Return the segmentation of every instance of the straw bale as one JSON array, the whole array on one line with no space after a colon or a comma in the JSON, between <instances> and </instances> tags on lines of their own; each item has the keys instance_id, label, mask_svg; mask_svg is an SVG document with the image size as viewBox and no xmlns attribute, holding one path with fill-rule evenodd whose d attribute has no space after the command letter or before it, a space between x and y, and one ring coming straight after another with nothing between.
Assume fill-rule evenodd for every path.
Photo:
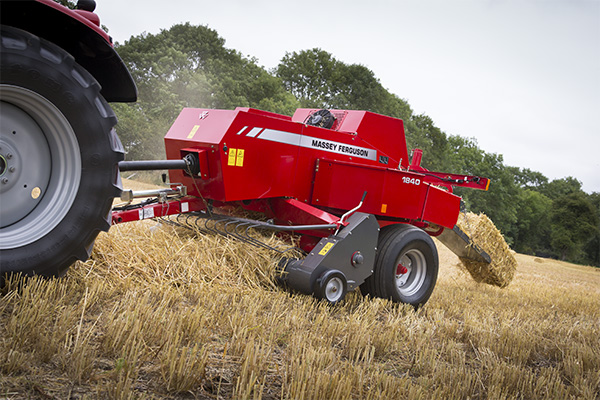
<instances>
[{"instance_id":1,"label":"straw bale","mask_svg":"<svg viewBox=\"0 0 600 400\"><path fill-rule=\"evenodd\" d=\"M504 239L501 233L490 219L484 214L476 214L469 212L460 214L457 224L471 239L473 243L489 254L492 260L490 264L482 263L461 257L459 257L463 265L476 281L504 288L512 281L516 270L517 263L513 253Z\"/></svg>"}]
</instances>

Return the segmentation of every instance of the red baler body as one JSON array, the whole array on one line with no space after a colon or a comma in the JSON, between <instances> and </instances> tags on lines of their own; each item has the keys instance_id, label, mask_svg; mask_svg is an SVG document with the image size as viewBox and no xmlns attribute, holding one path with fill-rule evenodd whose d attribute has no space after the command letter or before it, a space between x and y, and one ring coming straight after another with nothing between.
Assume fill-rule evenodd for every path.
<instances>
[{"instance_id":1,"label":"red baler body","mask_svg":"<svg viewBox=\"0 0 600 400\"><path fill-rule=\"evenodd\" d=\"M165 137L167 159L179 159L189 153L197 153L200 161L200 180L180 171L170 171L170 180L187 186L189 194L224 203L239 202L251 209L254 202L262 203L268 199L290 198L338 216L357 205L366 190L367 194L360 211L376 215L382 226L388 221L411 223L423 227L433 225L450 228L454 227L460 210L460 198L439 185L449 187L447 174L430 173L418 165L410 165L402 120L364 111L331 110L336 119L331 130L303 123L314 110L300 109L291 117L245 108L230 110L217 110L186 108L181 113ZM270 204L271 216L286 223L303 223L287 213L280 215ZM478 178L478 183L468 182L471 177L462 186L486 189L488 179Z\"/></svg>"}]
</instances>

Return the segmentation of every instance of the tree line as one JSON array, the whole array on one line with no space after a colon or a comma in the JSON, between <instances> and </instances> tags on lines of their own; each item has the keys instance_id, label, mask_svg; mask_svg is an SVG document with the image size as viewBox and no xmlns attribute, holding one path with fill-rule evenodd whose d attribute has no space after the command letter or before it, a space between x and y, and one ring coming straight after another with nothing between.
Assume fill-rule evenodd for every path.
<instances>
[{"instance_id":1,"label":"tree line","mask_svg":"<svg viewBox=\"0 0 600 400\"><path fill-rule=\"evenodd\" d=\"M462 196L468 211L487 213L516 252L600 266L600 193L587 194L582 190L580 181L573 177L550 180L540 172L505 165L501 154L486 152L479 147L475 139L446 134L426 114L415 114L407 101L385 89L374 73L363 65L346 64L320 48L287 53L275 69L268 71L258 65L256 60L224 46L224 41L217 32L204 26L181 24L155 34L144 34L132 37L123 44L117 46L117 50L130 69L139 89L139 101L132 104L112 104L119 118L118 132L126 150L128 159L164 158L162 139L183 107L232 109L239 106L256 108L291 116L297 107L366 110L403 119L409 148L420 148L424 150L423 166L431 170L485 176L492 180L489 192L457 188L456 193Z\"/></svg>"}]
</instances>

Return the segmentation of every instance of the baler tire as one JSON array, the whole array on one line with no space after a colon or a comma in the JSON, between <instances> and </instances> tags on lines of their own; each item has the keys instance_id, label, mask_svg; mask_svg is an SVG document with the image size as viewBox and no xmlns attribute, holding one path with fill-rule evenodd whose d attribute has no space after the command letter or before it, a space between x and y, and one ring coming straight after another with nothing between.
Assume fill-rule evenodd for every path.
<instances>
[{"instance_id":1,"label":"baler tire","mask_svg":"<svg viewBox=\"0 0 600 400\"><path fill-rule=\"evenodd\" d=\"M373 297L385 298L386 297L384 293L380 293L379 287L375 285L375 272L376 270L374 266L373 274L372 274L367 278L365 280L359 287L362 295L365 296L369 295ZM379 232L376 257L379 253L379 249L381 249L383 245L387 240L388 237L395 232L397 225L388 225L381 228Z\"/></svg>"},{"instance_id":2,"label":"baler tire","mask_svg":"<svg viewBox=\"0 0 600 400\"><path fill-rule=\"evenodd\" d=\"M395 302L409 304L416 308L424 304L430 298L436 283L439 266L437 250L433 241L427 233L420 229L410 225L400 224L387 227L380 236L375 262L373 275L369 279L371 289L376 297L387 298ZM406 264L408 271L404 274L397 274L399 264Z\"/></svg>"},{"instance_id":3,"label":"baler tire","mask_svg":"<svg viewBox=\"0 0 600 400\"><path fill-rule=\"evenodd\" d=\"M341 271L333 270L328 270L321 275L315 284L314 295L318 298L326 301L331 304L337 304L343 301L347 292L347 280L345 276Z\"/></svg>"},{"instance_id":4,"label":"baler tire","mask_svg":"<svg viewBox=\"0 0 600 400\"><path fill-rule=\"evenodd\" d=\"M9 273L21 273L25 275L60 276L77 260L87 260L98 233L109 229L112 200L121 193L118 164L123 158L123 148L113 128L117 121L115 114L100 93L101 87L89 73L75 62L74 58L58 46L20 29L1 26L0 103L1 121L0 154L4 159L1 172L0 195L3 204L0 213L0 280Z\"/></svg>"}]
</instances>

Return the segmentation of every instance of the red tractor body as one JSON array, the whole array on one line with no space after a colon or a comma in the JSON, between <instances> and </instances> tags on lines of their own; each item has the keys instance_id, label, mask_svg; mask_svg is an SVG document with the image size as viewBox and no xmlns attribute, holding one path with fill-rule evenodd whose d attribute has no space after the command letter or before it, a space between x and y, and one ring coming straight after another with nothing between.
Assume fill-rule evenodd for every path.
<instances>
[{"instance_id":1,"label":"red tractor body","mask_svg":"<svg viewBox=\"0 0 600 400\"><path fill-rule=\"evenodd\" d=\"M100 26L100 20L97 14L91 11L79 9L73 10L63 6L52 0L38 0L34 1L0 1L1 8L0 21L2 25L20 29L35 35L60 47L73 56L77 63L87 70L99 83L102 87L101 93L106 100L112 102L131 102L137 100L137 88L127 68L113 47L112 39Z\"/></svg>"}]
</instances>

